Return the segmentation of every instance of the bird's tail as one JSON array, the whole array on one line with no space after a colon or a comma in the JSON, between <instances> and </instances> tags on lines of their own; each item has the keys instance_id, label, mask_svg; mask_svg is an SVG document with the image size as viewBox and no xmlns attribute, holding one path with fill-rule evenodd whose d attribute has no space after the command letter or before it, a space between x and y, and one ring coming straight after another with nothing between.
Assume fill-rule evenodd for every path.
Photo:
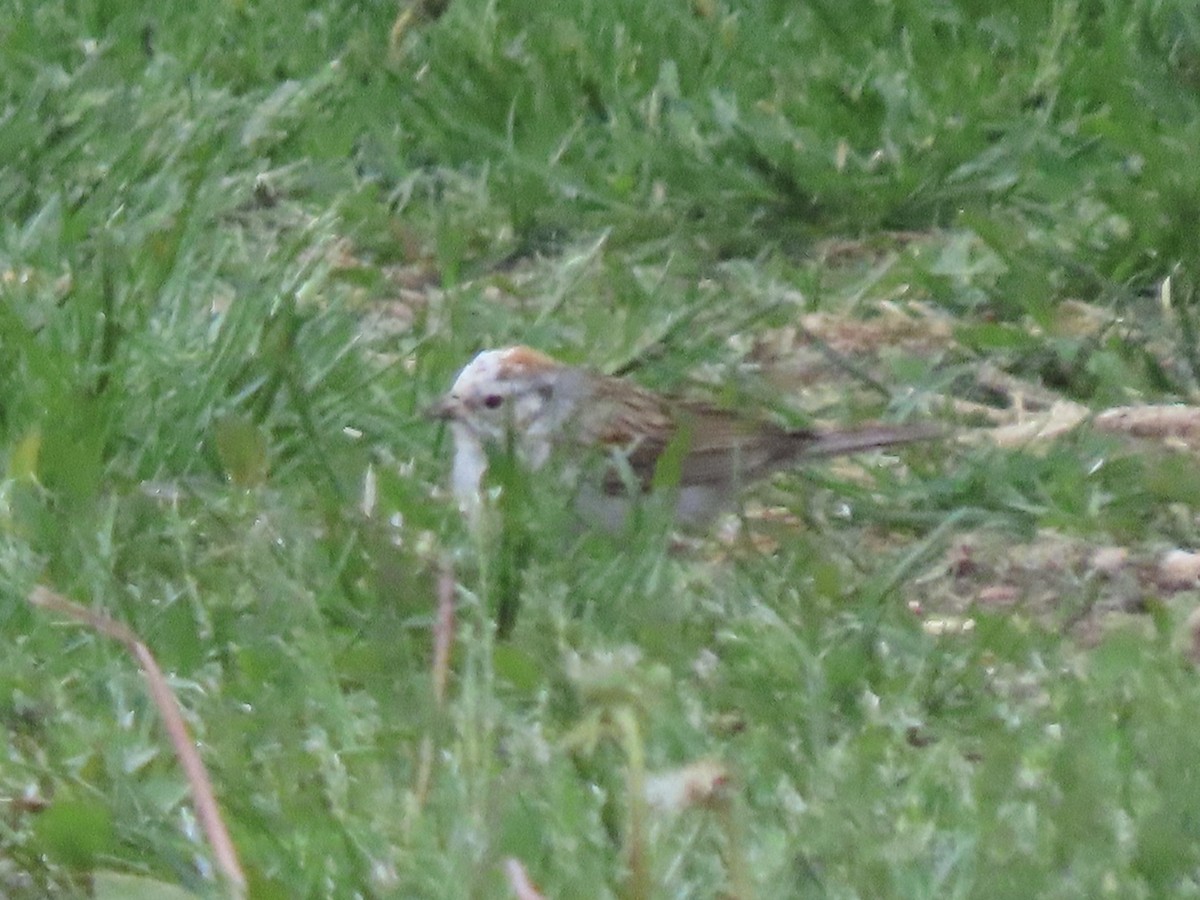
<instances>
[{"instance_id":1,"label":"bird's tail","mask_svg":"<svg viewBox=\"0 0 1200 900\"><path fill-rule=\"evenodd\" d=\"M944 438L947 433L942 427L929 424L912 425L874 425L855 428L824 431L806 432L811 438L804 448L802 456L807 458L833 456L866 451L901 444Z\"/></svg>"}]
</instances>

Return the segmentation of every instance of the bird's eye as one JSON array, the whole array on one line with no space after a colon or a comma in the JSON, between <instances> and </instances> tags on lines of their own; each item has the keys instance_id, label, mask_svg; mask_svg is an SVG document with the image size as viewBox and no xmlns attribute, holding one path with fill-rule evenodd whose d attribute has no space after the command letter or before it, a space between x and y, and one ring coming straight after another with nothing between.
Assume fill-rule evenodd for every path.
<instances>
[{"instance_id":1,"label":"bird's eye","mask_svg":"<svg viewBox=\"0 0 1200 900\"><path fill-rule=\"evenodd\" d=\"M487 409L494 410L500 407L503 403L504 399L501 395L495 394L491 394L484 397L483 404Z\"/></svg>"}]
</instances>

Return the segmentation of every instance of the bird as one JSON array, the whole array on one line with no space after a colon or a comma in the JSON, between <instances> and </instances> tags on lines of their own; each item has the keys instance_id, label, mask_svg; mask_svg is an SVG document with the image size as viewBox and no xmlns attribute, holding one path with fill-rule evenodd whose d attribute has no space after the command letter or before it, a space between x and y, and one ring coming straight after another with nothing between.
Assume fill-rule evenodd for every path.
<instances>
[{"instance_id":1,"label":"bird","mask_svg":"<svg viewBox=\"0 0 1200 900\"><path fill-rule=\"evenodd\" d=\"M538 482L552 460L562 460L555 469L573 482L576 510L584 520L611 532L623 529L639 497L667 489L674 491L673 523L686 529L701 529L734 503L743 489L783 469L812 460L937 438L942 429L929 425L868 425L845 429L786 428L757 415L657 393L631 380L568 364L528 346L520 345L480 351L458 374L449 391L426 410L429 417L449 424L455 448L450 483L461 510L473 519L482 505L490 456L511 447L519 464Z\"/></svg>"}]
</instances>

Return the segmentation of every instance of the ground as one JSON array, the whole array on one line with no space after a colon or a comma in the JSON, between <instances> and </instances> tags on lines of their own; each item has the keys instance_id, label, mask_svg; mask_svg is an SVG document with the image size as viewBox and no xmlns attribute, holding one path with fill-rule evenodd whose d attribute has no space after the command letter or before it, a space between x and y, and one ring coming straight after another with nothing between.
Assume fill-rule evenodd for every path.
<instances>
[{"instance_id":1,"label":"ground","mask_svg":"<svg viewBox=\"0 0 1200 900\"><path fill-rule=\"evenodd\" d=\"M326 0L172 5L16 1L0 26L0 622L7 650L0 657L0 894L9 897L963 897L1194 896L1200 893L1194 815L1200 796L1193 711L1200 700L1197 268L1200 31L1186 2L844 5L482 0L397 5ZM869 420L940 423L943 439L780 474L707 533L679 535L649 514L617 536L579 529L557 493L513 475L492 532L471 531L446 493L451 435L420 414L479 348L519 342L657 388L817 427Z\"/></svg>"}]
</instances>

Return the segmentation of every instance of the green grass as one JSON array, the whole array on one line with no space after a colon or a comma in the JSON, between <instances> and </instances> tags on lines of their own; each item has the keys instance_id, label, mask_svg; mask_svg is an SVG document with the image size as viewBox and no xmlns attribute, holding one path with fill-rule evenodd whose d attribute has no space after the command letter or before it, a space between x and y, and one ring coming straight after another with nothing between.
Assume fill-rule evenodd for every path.
<instances>
[{"instance_id":1,"label":"green grass","mask_svg":"<svg viewBox=\"0 0 1200 900\"><path fill-rule=\"evenodd\" d=\"M521 340L575 361L797 418L950 417L940 396L997 404L975 377L988 364L1087 407L1194 399L1200 374L1194 323L1200 212L1200 20L1183 0L809 4L459 1L388 49L392 2L145 4L13 0L0 23L0 374L0 895L128 897L130 875L147 891L222 896L179 769L133 661L115 644L25 603L39 583L131 625L167 670L215 786L255 897L505 897L504 858L517 857L549 897L1146 897L1200 895L1200 763L1193 723L1200 683L1178 648L1194 592L1172 593L1145 576L1162 549L1197 545L1200 496L1191 458L1083 430L1026 448L952 443L904 456L906 468L824 469L771 484L757 499L787 506L801 521L746 524L763 541L673 548L653 523L620 538L574 532L555 498L533 490L497 542L474 541L443 494L450 437L418 414L477 348ZM812 382L790 364L822 354L787 330L823 314L852 332L885 322L887 307L933 314L946 331L877 342ZM1139 602L1111 619L1088 612L1121 586L1068 561L1042 569L1020 560L1050 534L1081 545L1129 547ZM968 534L1012 554L993 574L1042 599L1014 610L978 604L945 561ZM730 781L712 802L678 810L643 809L634 782L702 760L719 760ZM434 699L432 634L439 568L451 562L457 579L458 619L446 701ZM968 634L932 637L908 604L975 620ZM520 602L511 638L492 631L500 602ZM1073 324L1076 300L1107 317L1098 329Z\"/></svg>"}]
</instances>

